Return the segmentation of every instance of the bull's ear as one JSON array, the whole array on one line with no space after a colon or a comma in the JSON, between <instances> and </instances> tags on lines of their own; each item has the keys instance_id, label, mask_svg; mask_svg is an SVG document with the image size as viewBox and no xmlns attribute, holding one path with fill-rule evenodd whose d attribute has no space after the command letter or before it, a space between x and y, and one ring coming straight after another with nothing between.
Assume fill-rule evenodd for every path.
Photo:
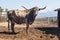
<instances>
[{"instance_id":1,"label":"bull's ear","mask_svg":"<svg viewBox=\"0 0 60 40\"><path fill-rule=\"evenodd\" d=\"M57 11L57 9L56 9L52 11Z\"/></svg>"},{"instance_id":2,"label":"bull's ear","mask_svg":"<svg viewBox=\"0 0 60 40\"><path fill-rule=\"evenodd\" d=\"M45 8L40 8L40 10L42 10L46 9L47 6L43 7Z\"/></svg>"}]
</instances>

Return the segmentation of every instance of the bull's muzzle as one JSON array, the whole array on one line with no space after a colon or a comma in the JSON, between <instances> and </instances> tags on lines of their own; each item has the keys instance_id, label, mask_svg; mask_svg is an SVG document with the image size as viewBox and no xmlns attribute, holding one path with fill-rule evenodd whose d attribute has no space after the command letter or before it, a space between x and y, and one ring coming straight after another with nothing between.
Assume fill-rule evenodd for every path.
<instances>
[{"instance_id":1,"label":"bull's muzzle","mask_svg":"<svg viewBox=\"0 0 60 40\"><path fill-rule=\"evenodd\" d=\"M36 17L37 15L37 13L33 15Z\"/></svg>"},{"instance_id":2,"label":"bull's muzzle","mask_svg":"<svg viewBox=\"0 0 60 40\"><path fill-rule=\"evenodd\" d=\"M40 9L39 10L40 12Z\"/></svg>"}]
</instances>

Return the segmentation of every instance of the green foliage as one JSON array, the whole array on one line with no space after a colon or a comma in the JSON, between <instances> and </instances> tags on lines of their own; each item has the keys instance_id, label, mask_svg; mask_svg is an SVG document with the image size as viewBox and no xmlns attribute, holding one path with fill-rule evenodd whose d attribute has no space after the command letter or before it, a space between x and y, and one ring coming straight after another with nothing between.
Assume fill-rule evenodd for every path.
<instances>
[{"instance_id":1,"label":"green foliage","mask_svg":"<svg viewBox=\"0 0 60 40\"><path fill-rule=\"evenodd\" d=\"M1 16L4 9L0 6L0 14Z\"/></svg>"},{"instance_id":2,"label":"green foliage","mask_svg":"<svg viewBox=\"0 0 60 40\"><path fill-rule=\"evenodd\" d=\"M4 9L0 6L0 12L3 12Z\"/></svg>"}]
</instances>

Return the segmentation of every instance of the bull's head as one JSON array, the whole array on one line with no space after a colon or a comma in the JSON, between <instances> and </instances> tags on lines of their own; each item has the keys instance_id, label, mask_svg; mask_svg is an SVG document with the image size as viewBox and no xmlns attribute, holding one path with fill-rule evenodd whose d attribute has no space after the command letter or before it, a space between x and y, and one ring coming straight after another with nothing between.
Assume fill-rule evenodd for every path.
<instances>
[{"instance_id":1,"label":"bull's head","mask_svg":"<svg viewBox=\"0 0 60 40\"><path fill-rule=\"evenodd\" d=\"M38 13L38 11L46 9L46 5L44 8L40 8L36 6L37 7L33 7L33 10L35 10L35 15L39 14Z\"/></svg>"},{"instance_id":2,"label":"bull's head","mask_svg":"<svg viewBox=\"0 0 60 40\"><path fill-rule=\"evenodd\" d=\"M32 11L30 10L34 11L34 13L35 17L38 13L38 11L46 9L46 5L44 8L40 8L36 6L30 9L25 8L27 7L21 6L28 11Z\"/></svg>"}]
</instances>

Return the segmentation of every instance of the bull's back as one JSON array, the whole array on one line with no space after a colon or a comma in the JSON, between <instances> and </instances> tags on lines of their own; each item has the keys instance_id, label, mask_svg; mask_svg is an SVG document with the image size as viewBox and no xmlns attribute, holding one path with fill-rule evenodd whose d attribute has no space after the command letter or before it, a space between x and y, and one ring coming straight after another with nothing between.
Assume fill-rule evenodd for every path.
<instances>
[{"instance_id":1,"label":"bull's back","mask_svg":"<svg viewBox=\"0 0 60 40\"><path fill-rule=\"evenodd\" d=\"M25 17L29 12L28 10L10 10L8 11L10 15L11 13L12 15L13 11L15 11L16 16L21 16Z\"/></svg>"},{"instance_id":2,"label":"bull's back","mask_svg":"<svg viewBox=\"0 0 60 40\"><path fill-rule=\"evenodd\" d=\"M24 10L15 10L16 16L21 16L25 17L29 12L30 11Z\"/></svg>"}]
</instances>

